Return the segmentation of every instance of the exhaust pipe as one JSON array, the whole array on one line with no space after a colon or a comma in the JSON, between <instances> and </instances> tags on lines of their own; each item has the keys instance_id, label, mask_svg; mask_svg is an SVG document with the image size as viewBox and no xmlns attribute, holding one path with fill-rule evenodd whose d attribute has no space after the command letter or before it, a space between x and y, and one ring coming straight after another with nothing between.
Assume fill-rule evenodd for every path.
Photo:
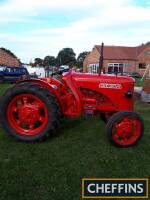
<instances>
[{"instance_id":1,"label":"exhaust pipe","mask_svg":"<svg viewBox=\"0 0 150 200\"><path fill-rule=\"evenodd\" d=\"M104 61L103 55L104 47L104 43L101 44L101 49L99 61L99 73L100 75L103 67L103 59Z\"/></svg>"}]
</instances>

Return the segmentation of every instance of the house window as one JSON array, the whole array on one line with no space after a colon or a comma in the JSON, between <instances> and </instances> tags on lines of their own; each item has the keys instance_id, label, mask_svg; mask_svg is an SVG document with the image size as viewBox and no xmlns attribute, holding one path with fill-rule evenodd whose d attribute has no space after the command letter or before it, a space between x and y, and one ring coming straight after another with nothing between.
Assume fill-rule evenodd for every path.
<instances>
[{"instance_id":1,"label":"house window","mask_svg":"<svg viewBox=\"0 0 150 200\"><path fill-rule=\"evenodd\" d=\"M109 63L108 66L108 72L109 74L116 73L121 73L122 74L123 73L123 69L124 65L123 63Z\"/></svg>"},{"instance_id":2,"label":"house window","mask_svg":"<svg viewBox=\"0 0 150 200\"><path fill-rule=\"evenodd\" d=\"M150 56L150 50L148 50L148 51L144 53L148 56Z\"/></svg>"},{"instance_id":3,"label":"house window","mask_svg":"<svg viewBox=\"0 0 150 200\"><path fill-rule=\"evenodd\" d=\"M98 70L99 64L90 64L88 68L88 72L91 73L98 73Z\"/></svg>"},{"instance_id":4,"label":"house window","mask_svg":"<svg viewBox=\"0 0 150 200\"><path fill-rule=\"evenodd\" d=\"M146 67L146 63L139 63L139 69L145 69Z\"/></svg>"}]
</instances>

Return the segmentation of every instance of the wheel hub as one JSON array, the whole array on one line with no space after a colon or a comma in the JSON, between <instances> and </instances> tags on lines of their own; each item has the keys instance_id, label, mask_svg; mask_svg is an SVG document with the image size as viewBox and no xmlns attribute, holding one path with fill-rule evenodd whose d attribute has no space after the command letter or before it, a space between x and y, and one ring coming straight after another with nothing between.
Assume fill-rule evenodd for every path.
<instances>
[{"instance_id":1,"label":"wheel hub","mask_svg":"<svg viewBox=\"0 0 150 200\"><path fill-rule=\"evenodd\" d=\"M24 105L26 106L22 106L21 109L20 108L18 115L19 113L19 118L21 122L27 125L33 124L37 121L39 117L39 113L37 108L35 106L29 105Z\"/></svg>"},{"instance_id":2,"label":"wheel hub","mask_svg":"<svg viewBox=\"0 0 150 200\"><path fill-rule=\"evenodd\" d=\"M46 106L44 102L38 97L34 95L30 94L22 94L15 96L11 101L8 107L7 113L8 119L10 124L18 134L23 135L35 135L39 133L39 132L43 130L48 122L48 111Z\"/></svg>"},{"instance_id":3,"label":"wheel hub","mask_svg":"<svg viewBox=\"0 0 150 200\"><path fill-rule=\"evenodd\" d=\"M134 115L130 116L123 116L122 119L120 119L114 123L112 131L113 138L116 144L119 144L121 146L128 146L133 144L137 141L140 136L142 128L141 123L137 116L133 116Z\"/></svg>"},{"instance_id":4,"label":"wheel hub","mask_svg":"<svg viewBox=\"0 0 150 200\"><path fill-rule=\"evenodd\" d=\"M124 138L129 138L132 134L132 127L133 129L131 122L124 122L120 125L119 129L120 127L120 136L122 136Z\"/></svg>"}]
</instances>

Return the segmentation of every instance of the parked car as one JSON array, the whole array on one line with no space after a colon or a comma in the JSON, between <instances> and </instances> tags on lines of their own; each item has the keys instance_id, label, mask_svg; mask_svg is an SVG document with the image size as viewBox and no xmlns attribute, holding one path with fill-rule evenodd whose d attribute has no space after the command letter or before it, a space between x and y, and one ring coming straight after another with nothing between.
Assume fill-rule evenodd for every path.
<instances>
[{"instance_id":1,"label":"parked car","mask_svg":"<svg viewBox=\"0 0 150 200\"><path fill-rule=\"evenodd\" d=\"M122 76L123 74L123 76L127 76L135 78L141 78L142 76L137 72L131 72L133 73L127 72L123 72Z\"/></svg>"},{"instance_id":2,"label":"parked car","mask_svg":"<svg viewBox=\"0 0 150 200\"><path fill-rule=\"evenodd\" d=\"M14 83L21 78L21 77L26 75L29 76L29 73L27 69L23 67L12 67L4 66L0 66L0 83L7 82Z\"/></svg>"},{"instance_id":3,"label":"parked car","mask_svg":"<svg viewBox=\"0 0 150 200\"><path fill-rule=\"evenodd\" d=\"M127 72L123 72L122 74L123 76L127 76L131 77L131 73Z\"/></svg>"},{"instance_id":4,"label":"parked car","mask_svg":"<svg viewBox=\"0 0 150 200\"><path fill-rule=\"evenodd\" d=\"M37 80L38 76L36 73L36 72L29 74L29 77L32 78L36 78Z\"/></svg>"},{"instance_id":5,"label":"parked car","mask_svg":"<svg viewBox=\"0 0 150 200\"><path fill-rule=\"evenodd\" d=\"M63 65L59 67L58 71L59 71L62 72L60 71L67 72L69 71L69 66L65 65Z\"/></svg>"},{"instance_id":6,"label":"parked car","mask_svg":"<svg viewBox=\"0 0 150 200\"><path fill-rule=\"evenodd\" d=\"M131 77L136 78L141 78L142 76L137 72L132 72L131 75Z\"/></svg>"}]
</instances>

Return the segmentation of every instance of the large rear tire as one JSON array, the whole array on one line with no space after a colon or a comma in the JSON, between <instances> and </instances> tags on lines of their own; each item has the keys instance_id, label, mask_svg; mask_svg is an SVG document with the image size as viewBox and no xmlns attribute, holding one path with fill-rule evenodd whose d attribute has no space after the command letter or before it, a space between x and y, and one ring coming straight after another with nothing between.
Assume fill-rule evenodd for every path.
<instances>
[{"instance_id":1,"label":"large rear tire","mask_svg":"<svg viewBox=\"0 0 150 200\"><path fill-rule=\"evenodd\" d=\"M51 133L58 127L60 118L59 107L54 96L46 89L34 83L25 82L27 83L22 83L18 84L11 88L7 90L1 100L0 107L1 113L0 111L0 116L2 124L7 133L17 139L17 140L33 142L34 141L39 141L45 138Z\"/></svg>"},{"instance_id":2,"label":"large rear tire","mask_svg":"<svg viewBox=\"0 0 150 200\"><path fill-rule=\"evenodd\" d=\"M126 111L124 112L118 112L113 115L109 120L106 126L106 128L110 142L116 146L121 147L127 147L135 145L142 137L144 132L144 125L143 121L139 115L138 113Z\"/></svg>"}]
</instances>

